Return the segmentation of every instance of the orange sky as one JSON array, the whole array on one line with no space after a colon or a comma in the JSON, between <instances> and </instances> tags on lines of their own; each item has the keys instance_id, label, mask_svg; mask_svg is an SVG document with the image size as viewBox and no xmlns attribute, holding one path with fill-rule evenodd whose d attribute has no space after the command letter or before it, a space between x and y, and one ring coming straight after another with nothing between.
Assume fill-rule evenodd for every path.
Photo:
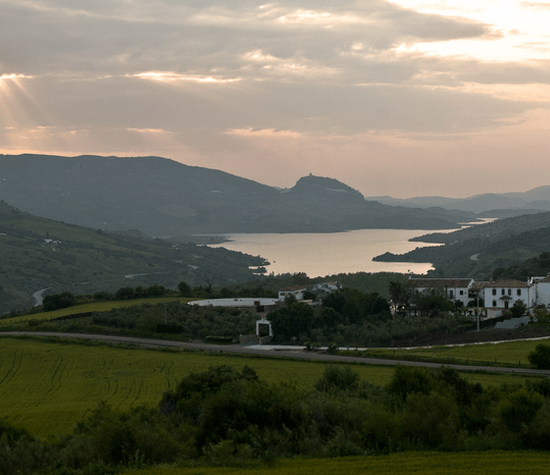
<instances>
[{"instance_id":1,"label":"orange sky","mask_svg":"<svg viewBox=\"0 0 550 475\"><path fill-rule=\"evenodd\" d=\"M275 186L290 187L306 173L335 177L369 196L388 195L401 198L433 195L464 197L487 192L523 191L550 183L550 27L550 3L522 1L317 1L247 2L151 0L0 0L0 153L90 154L132 156L159 155L193 165L216 168Z\"/></svg>"}]
</instances>

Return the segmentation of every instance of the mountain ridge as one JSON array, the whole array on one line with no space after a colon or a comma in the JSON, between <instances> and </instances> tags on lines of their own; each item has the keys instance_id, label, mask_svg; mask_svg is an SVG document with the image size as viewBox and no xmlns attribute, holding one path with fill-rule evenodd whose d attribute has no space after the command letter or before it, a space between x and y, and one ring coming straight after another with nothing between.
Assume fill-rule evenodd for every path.
<instances>
[{"instance_id":1,"label":"mountain ridge","mask_svg":"<svg viewBox=\"0 0 550 475\"><path fill-rule=\"evenodd\" d=\"M417 229L450 229L473 219L473 213L431 209L397 207L366 201L361 193L335 179L310 175L299 179L294 187L282 190L218 170L186 165L163 157L112 157L85 155L74 157L24 154L20 155L0 155L0 198L17 208L35 215L97 229L121 230L138 229L151 236L164 237L181 235L250 232L330 232L372 228Z\"/></svg>"},{"instance_id":2,"label":"mountain ridge","mask_svg":"<svg viewBox=\"0 0 550 475\"><path fill-rule=\"evenodd\" d=\"M379 203L397 206L428 208L432 206L438 206L449 210L453 209L472 212L478 214L485 214L491 211L499 211L502 216L514 216L514 211L518 211L524 214L530 214L543 211L550 211L550 186L545 185L523 192L493 193L486 193L474 195L466 198L450 198L438 196L425 196L402 199L395 198L388 196L367 197L366 199L381 202ZM509 213L502 213L506 211Z\"/></svg>"}]
</instances>

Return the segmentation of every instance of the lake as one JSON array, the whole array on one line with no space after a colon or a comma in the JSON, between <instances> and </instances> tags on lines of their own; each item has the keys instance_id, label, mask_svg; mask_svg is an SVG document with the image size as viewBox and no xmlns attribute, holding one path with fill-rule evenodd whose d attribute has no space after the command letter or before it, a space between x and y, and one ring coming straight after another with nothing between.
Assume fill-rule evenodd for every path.
<instances>
[{"instance_id":1,"label":"lake","mask_svg":"<svg viewBox=\"0 0 550 475\"><path fill-rule=\"evenodd\" d=\"M248 234L228 234L223 236L231 241L210 246L223 248L265 258L272 264L266 267L268 273L274 272L275 274L303 272L312 277L342 273L369 272L391 272L424 274L432 267L431 263L401 263L373 262L372 258L387 252L402 254L418 247L423 247L421 243L407 241L411 238L434 232L449 232L453 230L436 231L391 229L368 229L334 233L307 233L285 234L270 233Z\"/></svg>"}]
</instances>

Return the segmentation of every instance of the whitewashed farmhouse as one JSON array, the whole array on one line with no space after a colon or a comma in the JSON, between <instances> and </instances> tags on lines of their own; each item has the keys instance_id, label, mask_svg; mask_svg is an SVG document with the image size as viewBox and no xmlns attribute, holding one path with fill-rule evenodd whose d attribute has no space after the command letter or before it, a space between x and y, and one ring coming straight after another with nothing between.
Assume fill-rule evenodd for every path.
<instances>
[{"instance_id":1,"label":"whitewashed farmhouse","mask_svg":"<svg viewBox=\"0 0 550 475\"><path fill-rule=\"evenodd\" d=\"M449 301L456 302L460 302L465 308L468 304L469 300L469 291L475 281L470 278L412 278L410 277L406 284L407 286L411 286L415 291L420 293L436 289L442 292L442 293Z\"/></svg>"}]
</instances>

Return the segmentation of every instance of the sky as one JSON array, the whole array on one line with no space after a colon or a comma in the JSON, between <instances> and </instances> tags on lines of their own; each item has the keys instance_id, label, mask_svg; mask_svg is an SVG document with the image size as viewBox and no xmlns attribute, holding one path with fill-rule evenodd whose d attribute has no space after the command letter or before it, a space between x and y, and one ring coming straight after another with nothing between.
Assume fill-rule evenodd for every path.
<instances>
[{"instance_id":1,"label":"sky","mask_svg":"<svg viewBox=\"0 0 550 475\"><path fill-rule=\"evenodd\" d=\"M126 156L161 156L191 165L218 169L272 186L289 187L306 174L335 177L369 197L387 195L399 198L418 196L466 197L482 193L521 192L550 183L550 1L433 0L359 1L331 0L276 1L160 0L0 0L0 154L40 153L73 156L88 154Z\"/></svg>"}]
</instances>

